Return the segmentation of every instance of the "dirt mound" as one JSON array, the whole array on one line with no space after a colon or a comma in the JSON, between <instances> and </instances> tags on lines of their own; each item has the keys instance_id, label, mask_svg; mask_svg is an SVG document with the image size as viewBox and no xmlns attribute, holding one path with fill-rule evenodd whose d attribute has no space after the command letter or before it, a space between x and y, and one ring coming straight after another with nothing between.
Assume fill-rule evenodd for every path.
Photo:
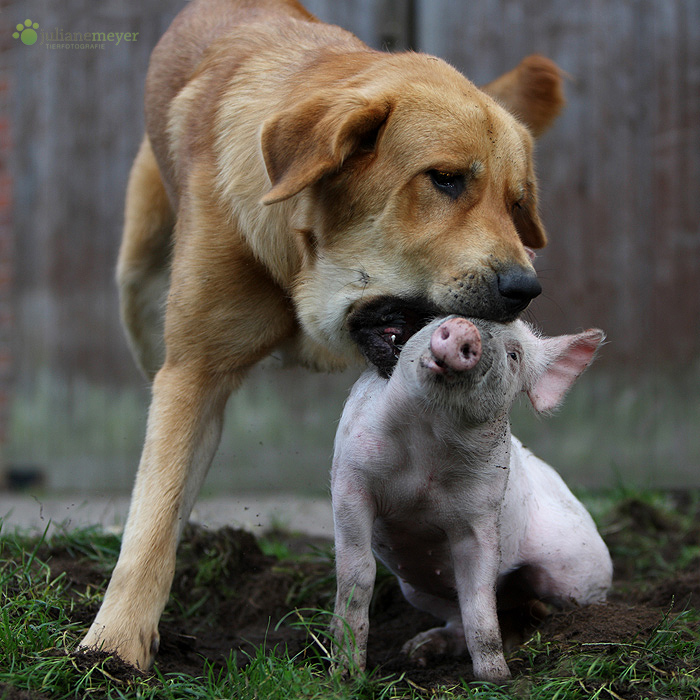
<instances>
[{"instance_id":1,"label":"dirt mound","mask_svg":"<svg viewBox=\"0 0 700 700\"><path fill-rule=\"evenodd\" d=\"M663 619L662 610L641 605L627 605L613 601L559 612L552 615L541 628L541 633L548 638L555 640L577 641L583 643L618 643L624 640L630 640L641 634L647 634L657 627Z\"/></svg>"},{"instance_id":2,"label":"dirt mound","mask_svg":"<svg viewBox=\"0 0 700 700\"><path fill-rule=\"evenodd\" d=\"M161 642L157 663L161 673L177 672L201 675L205 659L222 667L231 650L237 650L237 663L246 664L249 653L262 644L268 649L278 647L303 656L311 643L307 626L294 623L312 613L293 614L294 608L332 610L334 585L331 543L287 538L277 544L301 555L281 560L263 553L252 534L228 528L212 531L190 526L186 531L178 555L178 565L171 597L160 624ZM538 625L542 636L553 641L603 645L648 638L668 614L688 606L697 607L700 593L700 559L692 560L686 568L670 573L648 567L644 581L634 580L630 538L664 535L665 550L656 550L657 559L676 556L688 536L658 514L652 513L644 504L624 502L609 524L611 549L616 566L617 581L608 603L551 613ZM404 642L421 630L439 624L433 618L412 608L403 598L393 576L379 574L371 611L371 627L368 651L368 668L379 668L382 673L402 673L414 684L426 688L470 678L469 658L436 658L429 668L416 668L400 651ZM108 572L63 550L45 552L53 577L63 573L76 592L105 584ZM74 617L87 625L97 610L92 606L81 606L77 595ZM538 621L527 615L515 621L523 641ZM110 674L123 678L134 671L126 667L110 667ZM330 617L316 613L319 620L316 633L326 629ZM515 659L512 668L516 676L522 663Z\"/></svg>"},{"instance_id":3,"label":"dirt mound","mask_svg":"<svg viewBox=\"0 0 700 700\"><path fill-rule=\"evenodd\" d=\"M689 569L671 577L666 578L659 582L640 598L642 602L648 605L661 607L665 609L677 612L689 607L700 608L700 561L696 561Z\"/></svg>"}]
</instances>

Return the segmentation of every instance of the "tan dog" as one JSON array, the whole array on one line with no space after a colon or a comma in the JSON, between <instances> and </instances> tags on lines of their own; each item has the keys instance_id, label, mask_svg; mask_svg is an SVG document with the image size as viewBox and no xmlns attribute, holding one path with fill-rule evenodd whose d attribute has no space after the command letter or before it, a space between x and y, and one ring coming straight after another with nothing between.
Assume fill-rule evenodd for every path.
<instances>
[{"instance_id":1,"label":"tan dog","mask_svg":"<svg viewBox=\"0 0 700 700\"><path fill-rule=\"evenodd\" d=\"M320 23L293 0L195 0L180 13L153 52L146 85L147 134L134 164L127 193L125 229L118 270L124 323L139 364L154 382L146 439L120 555L102 606L81 646L108 649L143 669L150 664L159 644L158 624L173 578L177 542L218 443L226 400L252 365L275 349L283 349L302 364L323 369L339 368L364 356L388 374L402 343L433 315L455 313L503 321L516 317L540 290L528 251L546 244L538 214L531 136L546 128L563 105L558 69L545 59L535 56L484 89L518 114L521 122L443 61L420 53L390 54L374 51L340 28Z\"/></svg>"}]
</instances>

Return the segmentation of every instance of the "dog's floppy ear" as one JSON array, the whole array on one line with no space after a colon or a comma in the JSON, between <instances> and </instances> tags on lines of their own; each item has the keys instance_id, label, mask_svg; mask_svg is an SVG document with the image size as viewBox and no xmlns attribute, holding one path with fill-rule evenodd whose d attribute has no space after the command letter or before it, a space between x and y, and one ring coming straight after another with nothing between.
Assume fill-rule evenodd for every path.
<instances>
[{"instance_id":1,"label":"dog's floppy ear","mask_svg":"<svg viewBox=\"0 0 700 700\"><path fill-rule=\"evenodd\" d=\"M261 134L262 152L272 188L261 200L263 204L273 204L293 196L325 175L340 168L345 160L384 123L390 113L390 103L386 100L372 100L359 94L345 93L336 97L327 93L312 97L287 110L277 113L264 123Z\"/></svg>"},{"instance_id":2,"label":"dog's floppy ear","mask_svg":"<svg viewBox=\"0 0 700 700\"><path fill-rule=\"evenodd\" d=\"M517 232L523 244L528 247L534 249L543 248L547 243L547 237L542 223L537 210L537 197L534 176L531 175L528 196L517 206L513 209L513 220Z\"/></svg>"},{"instance_id":3,"label":"dog's floppy ear","mask_svg":"<svg viewBox=\"0 0 700 700\"><path fill-rule=\"evenodd\" d=\"M555 63L543 56L535 54L525 58L512 70L481 88L485 92L494 98L523 123L527 126L533 135L537 137L550 126L559 114L565 103L562 72Z\"/></svg>"}]
</instances>

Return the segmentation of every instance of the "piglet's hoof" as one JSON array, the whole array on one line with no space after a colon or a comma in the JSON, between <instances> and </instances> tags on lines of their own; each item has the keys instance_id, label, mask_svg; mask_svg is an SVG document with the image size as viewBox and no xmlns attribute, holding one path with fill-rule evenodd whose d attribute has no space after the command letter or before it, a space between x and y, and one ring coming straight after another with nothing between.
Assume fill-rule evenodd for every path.
<instances>
[{"instance_id":1,"label":"piglet's hoof","mask_svg":"<svg viewBox=\"0 0 700 700\"><path fill-rule=\"evenodd\" d=\"M430 658L441 655L459 656L466 651L466 642L460 626L448 626L432 628L417 635L404 644L401 652L405 654L416 664L422 667L426 666Z\"/></svg>"}]
</instances>

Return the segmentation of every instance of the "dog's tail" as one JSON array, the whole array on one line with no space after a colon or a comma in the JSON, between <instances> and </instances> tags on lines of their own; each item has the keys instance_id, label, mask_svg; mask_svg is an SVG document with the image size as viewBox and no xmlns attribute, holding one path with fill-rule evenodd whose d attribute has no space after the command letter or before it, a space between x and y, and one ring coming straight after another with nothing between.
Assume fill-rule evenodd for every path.
<instances>
[{"instance_id":1,"label":"dog's tail","mask_svg":"<svg viewBox=\"0 0 700 700\"><path fill-rule=\"evenodd\" d=\"M148 136L145 135L132 167L127 188L124 229L117 267L117 282L119 287L121 316L129 344L137 363L148 379L152 380L164 361L165 349L163 335L165 306L169 285L171 244L175 219Z\"/></svg>"}]
</instances>

